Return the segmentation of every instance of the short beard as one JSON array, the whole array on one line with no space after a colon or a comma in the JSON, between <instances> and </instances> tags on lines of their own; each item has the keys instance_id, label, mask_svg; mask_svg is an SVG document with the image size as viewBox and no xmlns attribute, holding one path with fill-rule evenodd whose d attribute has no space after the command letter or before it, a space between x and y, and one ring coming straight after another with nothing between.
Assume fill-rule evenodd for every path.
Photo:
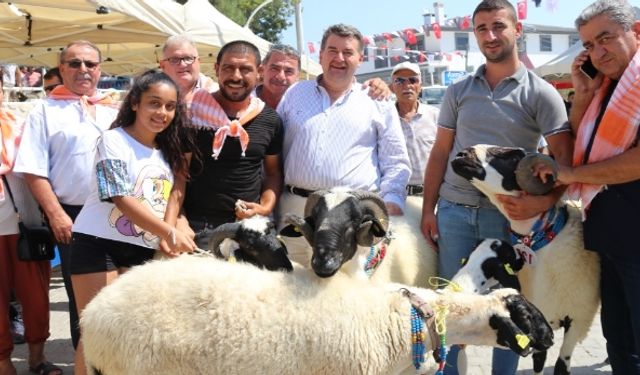
<instances>
[{"instance_id":1,"label":"short beard","mask_svg":"<svg viewBox=\"0 0 640 375\"><path fill-rule=\"evenodd\" d=\"M510 57L513 52L513 49L516 47L512 44L511 48L506 47L503 51L496 56L494 57L490 57L486 55L483 52L483 54L488 62L494 63L498 63L502 62L506 60Z\"/></svg>"},{"instance_id":2,"label":"short beard","mask_svg":"<svg viewBox=\"0 0 640 375\"><path fill-rule=\"evenodd\" d=\"M249 95L251 95L252 90L247 89L245 93L239 97L233 97L227 94L224 88L222 86L219 91L220 91L221 95L227 100L231 102L241 102L245 100Z\"/></svg>"}]
</instances>

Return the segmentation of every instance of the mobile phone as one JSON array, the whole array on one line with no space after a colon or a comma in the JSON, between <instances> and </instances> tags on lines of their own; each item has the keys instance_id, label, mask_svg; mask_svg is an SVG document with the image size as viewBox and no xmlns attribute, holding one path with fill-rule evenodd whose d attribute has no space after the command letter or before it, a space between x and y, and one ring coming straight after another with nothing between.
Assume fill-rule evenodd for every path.
<instances>
[{"instance_id":1,"label":"mobile phone","mask_svg":"<svg viewBox=\"0 0 640 375\"><path fill-rule=\"evenodd\" d=\"M588 58L580 67L580 69L585 75L591 79L595 79L598 73L598 71L593 64L590 58Z\"/></svg>"}]
</instances>

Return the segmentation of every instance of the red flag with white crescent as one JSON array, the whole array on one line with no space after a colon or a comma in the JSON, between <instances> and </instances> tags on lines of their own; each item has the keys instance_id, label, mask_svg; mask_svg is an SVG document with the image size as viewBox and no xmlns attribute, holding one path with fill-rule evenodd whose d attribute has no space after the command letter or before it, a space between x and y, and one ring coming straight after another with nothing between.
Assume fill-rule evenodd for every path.
<instances>
[{"instance_id":1,"label":"red flag with white crescent","mask_svg":"<svg viewBox=\"0 0 640 375\"><path fill-rule=\"evenodd\" d=\"M517 4L518 19L521 20L525 20L527 16L527 4L526 0L519 0Z\"/></svg>"},{"instance_id":2,"label":"red flag with white crescent","mask_svg":"<svg viewBox=\"0 0 640 375\"><path fill-rule=\"evenodd\" d=\"M310 54L315 54L316 50L315 51L315 46L314 42L308 42L308 49Z\"/></svg>"},{"instance_id":3,"label":"red flag with white crescent","mask_svg":"<svg viewBox=\"0 0 640 375\"><path fill-rule=\"evenodd\" d=\"M432 26L433 32L434 30L434 34L436 38L436 39L440 39L442 35L441 27L440 26L438 23L433 23Z\"/></svg>"},{"instance_id":4,"label":"red flag with white crescent","mask_svg":"<svg viewBox=\"0 0 640 375\"><path fill-rule=\"evenodd\" d=\"M417 43L417 38L415 34L414 30L407 28L409 29L405 29L404 32L405 37L408 44L412 45Z\"/></svg>"}]
</instances>

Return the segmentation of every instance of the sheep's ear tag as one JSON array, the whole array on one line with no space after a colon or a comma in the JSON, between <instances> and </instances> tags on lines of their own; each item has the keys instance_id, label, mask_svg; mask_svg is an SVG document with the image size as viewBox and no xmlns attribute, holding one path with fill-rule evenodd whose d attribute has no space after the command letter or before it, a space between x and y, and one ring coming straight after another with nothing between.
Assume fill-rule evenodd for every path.
<instances>
[{"instance_id":1,"label":"sheep's ear tag","mask_svg":"<svg viewBox=\"0 0 640 375\"><path fill-rule=\"evenodd\" d=\"M534 251L529 247L521 243L517 244L513 246L514 249L524 261L527 264L534 266L537 264L537 257Z\"/></svg>"},{"instance_id":2,"label":"sheep's ear tag","mask_svg":"<svg viewBox=\"0 0 640 375\"><path fill-rule=\"evenodd\" d=\"M507 274L511 275L515 275L515 273L512 268L510 264L504 264L504 268L507 273Z\"/></svg>"},{"instance_id":3,"label":"sheep's ear tag","mask_svg":"<svg viewBox=\"0 0 640 375\"><path fill-rule=\"evenodd\" d=\"M462 258L460 262L460 265L463 266L467 263L468 259L466 258Z\"/></svg>"},{"instance_id":4,"label":"sheep's ear tag","mask_svg":"<svg viewBox=\"0 0 640 375\"><path fill-rule=\"evenodd\" d=\"M525 335L520 334L516 334L515 337L518 345L521 349L525 349L530 343L530 339Z\"/></svg>"}]
</instances>

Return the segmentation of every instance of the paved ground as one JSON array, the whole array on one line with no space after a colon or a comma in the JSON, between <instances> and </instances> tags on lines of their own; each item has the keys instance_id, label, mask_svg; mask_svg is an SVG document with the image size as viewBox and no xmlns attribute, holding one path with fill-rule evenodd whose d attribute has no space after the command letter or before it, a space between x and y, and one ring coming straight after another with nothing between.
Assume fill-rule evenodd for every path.
<instances>
[{"instance_id":1,"label":"paved ground","mask_svg":"<svg viewBox=\"0 0 640 375\"><path fill-rule=\"evenodd\" d=\"M51 335L46 347L46 354L49 360L61 367L68 374L73 374L73 350L70 340L67 307L67 300L61 276L54 271L50 289L51 305ZM602 363L606 357L605 345L601 335L601 328L598 315L588 336L575 350L572 362L572 375L611 374L611 367ZM491 350L487 348L468 348L469 375L491 375ZM26 361L27 357L26 345L18 345L14 350L12 358L17 369L19 375L25 375L29 374ZM556 331L556 344L550 351L544 373L553 374L553 366L558 354L558 349L562 334L561 331ZM518 374L532 374L532 359L528 357L520 360Z\"/></svg>"}]
</instances>

